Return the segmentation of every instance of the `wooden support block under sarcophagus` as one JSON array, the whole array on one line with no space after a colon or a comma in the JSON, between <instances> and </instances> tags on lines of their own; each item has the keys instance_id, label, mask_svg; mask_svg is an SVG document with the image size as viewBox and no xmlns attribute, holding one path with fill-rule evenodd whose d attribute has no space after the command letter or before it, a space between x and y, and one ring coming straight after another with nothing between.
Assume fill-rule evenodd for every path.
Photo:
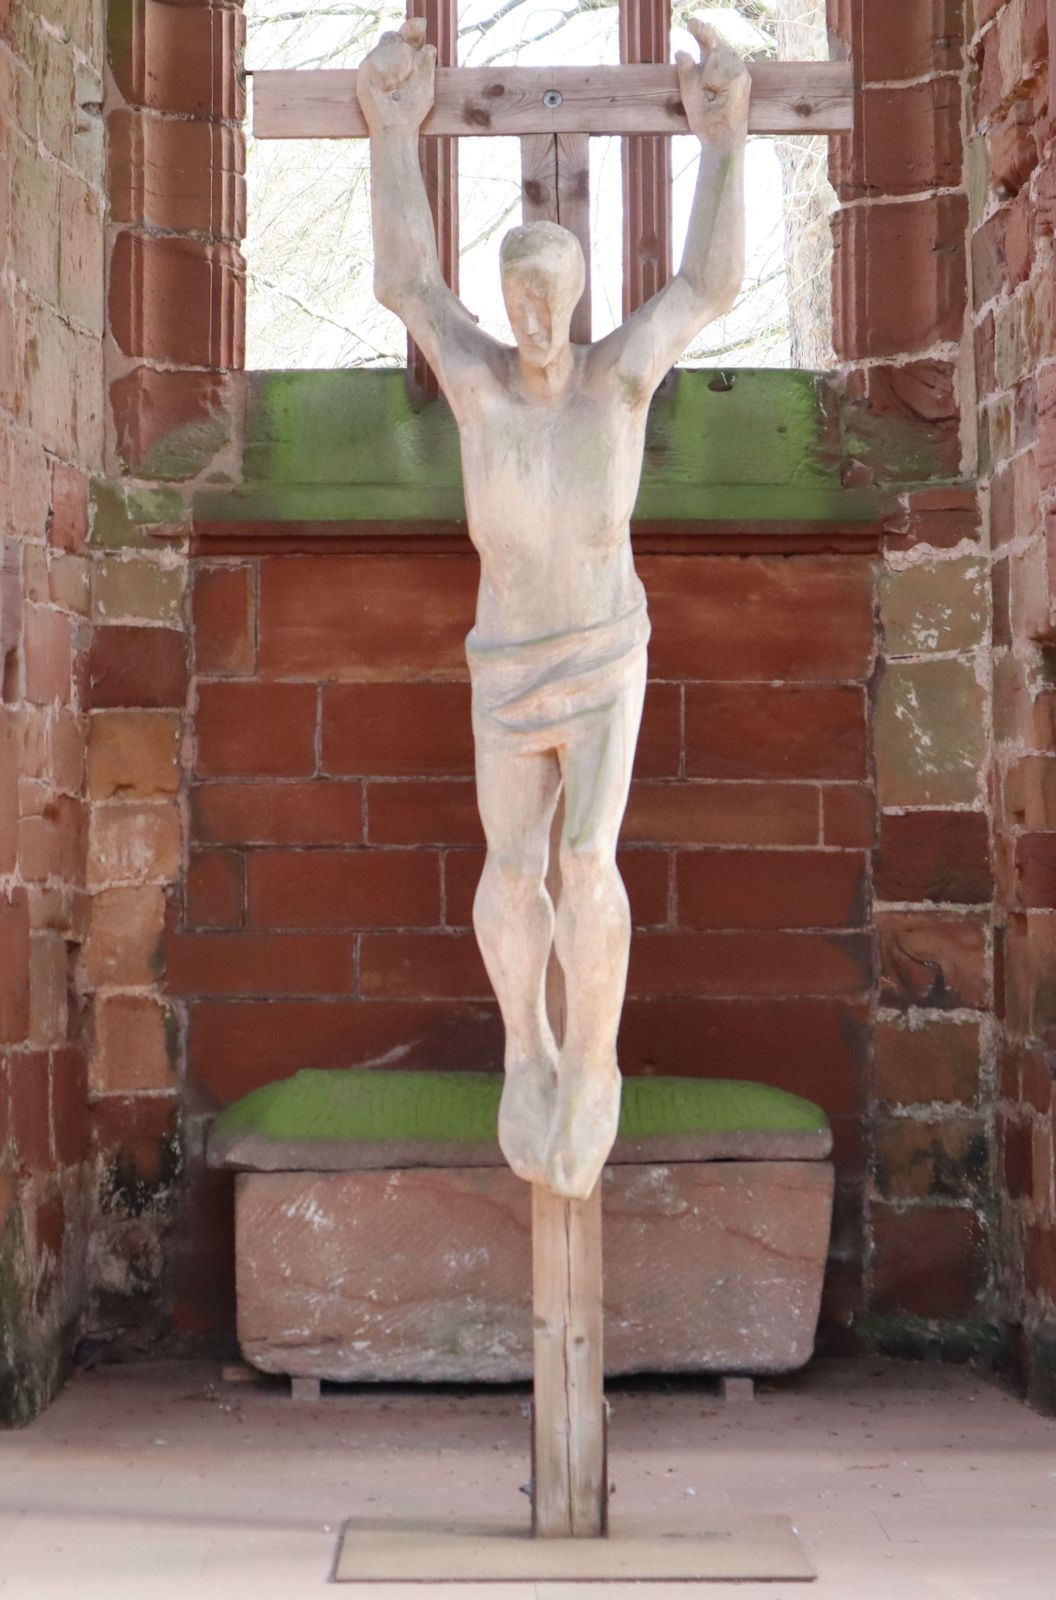
<instances>
[{"instance_id":1,"label":"wooden support block under sarcophagus","mask_svg":"<svg viewBox=\"0 0 1056 1600\"><path fill-rule=\"evenodd\" d=\"M308 1122L284 1119L277 1102L297 1099L292 1080L257 1092L272 1101L264 1120L233 1110L214 1127L210 1161L235 1168L238 1336L245 1359L265 1372L334 1380L510 1381L531 1376L531 1189L502 1166L497 1147L481 1137L499 1086L485 1074L305 1073L323 1097ZM833 1187L829 1131L816 1107L760 1085L669 1080L676 1120L666 1132L658 1126L665 1080L626 1085L624 1128L603 1178L605 1372L775 1373L803 1366L812 1353L830 1230ZM462 1140L426 1114L400 1135L398 1112L376 1109L388 1091L420 1110L434 1085L483 1102L461 1120ZM346 1088L359 1098L356 1138L333 1106ZM711 1093L711 1127L698 1110ZM375 1107L363 1117L364 1089Z\"/></svg>"}]
</instances>

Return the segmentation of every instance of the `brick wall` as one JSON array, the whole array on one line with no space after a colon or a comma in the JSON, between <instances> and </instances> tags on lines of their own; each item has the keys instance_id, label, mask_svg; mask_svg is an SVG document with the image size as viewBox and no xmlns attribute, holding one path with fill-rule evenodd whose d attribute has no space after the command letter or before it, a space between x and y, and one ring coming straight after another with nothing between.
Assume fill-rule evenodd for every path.
<instances>
[{"instance_id":1,"label":"brick wall","mask_svg":"<svg viewBox=\"0 0 1056 1600\"><path fill-rule=\"evenodd\" d=\"M186 830L182 751L188 690L187 557L190 494L203 475L237 471L232 435L239 415L233 370L241 364L243 276L237 241L244 227L244 99L238 70L244 26L239 6L134 0L109 7L104 104L109 162L105 471L91 483L91 545L94 556L94 625L87 688L91 710L86 793L89 834L89 933L80 977L95 1014L88 1086L98 1166L89 1321L115 1348L146 1349L158 1338L194 1332L173 1319L165 1269L179 1258L181 1241L200 1247L194 1217L178 1225L182 1046L179 1019L164 990L161 942L169 902L186 869Z\"/></svg>"},{"instance_id":2,"label":"brick wall","mask_svg":"<svg viewBox=\"0 0 1056 1600\"><path fill-rule=\"evenodd\" d=\"M447 1068L501 1066L501 1027L471 928L471 901L484 856L472 777L472 743L463 641L472 621L477 575L475 556L282 556L196 561L193 594L195 701L190 863L182 924L166 941L168 982L188 1012L188 1150L201 1147L194 1125L251 1088L304 1066L375 1064ZM621 858L636 927L620 1055L625 1072L737 1075L777 1084L820 1101L834 1119L841 1177L841 1221L832 1291L849 1314L859 1251L867 1020L874 969L868 905L874 801L869 776L868 682L874 662L873 565L869 556L646 556L639 561L652 613L651 678Z\"/></svg>"},{"instance_id":3,"label":"brick wall","mask_svg":"<svg viewBox=\"0 0 1056 1600\"><path fill-rule=\"evenodd\" d=\"M864 1335L899 1352L988 1350L996 1338L992 1289L993 1087L997 1051L994 1027L991 841L987 801L990 695L987 565L974 484L973 388L970 340L965 338L967 201L962 153L964 33L962 0L829 0L834 33L855 56L856 133L833 144L832 177L842 206L835 219L835 340L860 446L859 476L885 483L899 498L900 510L890 521L878 583L879 654L872 758L880 812L873 905L880 967L867 1088Z\"/></svg>"},{"instance_id":4,"label":"brick wall","mask_svg":"<svg viewBox=\"0 0 1056 1600\"><path fill-rule=\"evenodd\" d=\"M0 654L3 666L0 700L0 1422L23 1420L54 1391L68 1362L84 1287L89 1203L85 1101L86 1049L76 964L86 925L82 797L90 607L88 476L102 465L103 172L101 4L26 3L0 6Z\"/></svg>"},{"instance_id":5,"label":"brick wall","mask_svg":"<svg viewBox=\"0 0 1056 1600\"><path fill-rule=\"evenodd\" d=\"M96 1156L88 1326L125 1344L231 1336L230 1181L202 1169L202 1136L216 1106L301 1064L499 1064L502 1038L468 923L480 852L461 641L472 615L475 567L468 555L252 553L187 559L193 488L239 475L243 199L238 7L142 0L110 10L104 93L110 153L107 330L101 344L100 18L86 6L41 18L0 1L0 64L16 88L4 134L1 313L18 354L0 398L6 476L4 726L19 765L0 764L0 948L14 980L3 993L0 1187L35 1328L68 1323L81 1292L80 1166L87 1138ZM1045 526L1056 454L1047 443L1052 328L1045 8L1035 0L979 0L967 46L960 0L831 0L831 22L858 64L858 131L834 149L837 349L846 386L847 487L877 481L897 501L879 562L865 554L643 555L655 627L649 699L622 858L637 926L621 1048L626 1071L739 1072L815 1097L835 1120L840 1190L826 1310L829 1345L865 1338L898 1349L992 1350L1000 1313L1024 1324L1041 1352L1053 1319L1050 931L1051 591ZM969 91L976 128L963 159L962 115ZM63 1206L70 1266L58 1263Z\"/></svg>"},{"instance_id":6,"label":"brick wall","mask_svg":"<svg viewBox=\"0 0 1056 1600\"><path fill-rule=\"evenodd\" d=\"M997 1094L1000 1166L1000 1276L1007 1314L1022 1327L1030 1382L1037 1397L1056 1408L1056 1213L1053 1185L1054 1118L1053 1047L1056 1040L1053 975L1056 958L1056 771L1052 647L1056 639L1056 583L1052 539L1056 491L1053 234L1056 223L1056 167L1053 162L1048 29L1056 20L1042 0L977 0L972 53L969 150L975 346L979 403L979 467L991 550L995 761L992 787L997 855L1003 983L999 999L1002 1022Z\"/></svg>"},{"instance_id":7,"label":"brick wall","mask_svg":"<svg viewBox=\"0 0 1056 1600\"><path fill-rule=\"evenodd\" d=\"M841 1194L826 1308L829 1343L863 1338L902 1350L993 1346L992 1250L994 1026L991 841L986 794L990 711L986 572L974 479L971 341L965 342L967 208L960 129L964 60L961 7L952 0L833 0L833 26L859 63L858 132L836 146L836 335L847 395L848 487L876 480L897 499L879 569L866 556L644 557L654 614L653 676L622 859L637 923L621 1049L626 1071L740 1072L799 1089L824 1103L836 1125ZM301 1064L499 1064L501 1035L468 923L480 852L461 641L471 618L475 569L468 557L269 555L264 535L251 556L198 561L194 580L187 879L166 945L168 999L185 1030L185 1215L171 1242L177 1314L187 1328L229 1325L229 1185L201 1169L202 1137L214 1107Z\"/></svg>"}]
</instances>

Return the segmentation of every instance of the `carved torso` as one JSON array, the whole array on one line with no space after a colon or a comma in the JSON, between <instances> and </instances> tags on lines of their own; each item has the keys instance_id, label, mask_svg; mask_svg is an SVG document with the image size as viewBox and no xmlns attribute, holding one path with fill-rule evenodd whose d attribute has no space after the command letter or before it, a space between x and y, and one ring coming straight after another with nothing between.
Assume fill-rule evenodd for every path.
<instances>
[{"instance_id":1,"label":"carved torso","mask_svg":"<svg viewBox=\"0 0 1056 1600\"><path fill-rule=\"evenodd\" d=\"M476 631L481 640L513 642L595 625L626 612L640 593L631 555L629 525L641 472L647 405L625 396L614 376L591 374L588 350L576 348L576 371L564 394L552 404L525 397L515 378L504 383L489 374L458 412L469 532L482 560Z\"/></svg>"}]
</instances>

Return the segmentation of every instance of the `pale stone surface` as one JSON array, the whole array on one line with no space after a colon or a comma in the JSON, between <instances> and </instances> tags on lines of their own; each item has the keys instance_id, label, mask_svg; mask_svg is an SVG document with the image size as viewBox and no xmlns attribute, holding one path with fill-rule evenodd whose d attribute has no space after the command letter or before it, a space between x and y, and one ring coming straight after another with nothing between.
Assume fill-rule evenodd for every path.
<instances>
[{"instance_id":1,"label":"pale stone surface","mask_svg":"<svg viewBox=\"0 0 1056 1600\"><path fill-rule=\"evenodd\" d=\"M237 1179L236 1228L239 1339L246 1359L267 1372L340 1380L506 1381L527 1378L533 1370L530 1313L530 1191L503 1168L389 1172L243 1174ZM834 1172L827 1162L724 1162L611 1168L604 1174L605 1366L608 1374L635 1371L775 1372L801 1367L811 1356L829 1236Z\"/></svg>"},{"instance_id":2,"label":"pale stone surface","mask_svg":"<svg viewBox=\"0 0 1056 1600\"><path fill-rule=\"evenodd\" d=\"M435 56L420 20L384 36L357 72L356 89L370 134L376 294L403 320L439 380L459 427L469 532L482 560L476 619L467 643L473 698L478 801L489 851L473 909L476 934L504 1019L506 1087L499 1115L499 1144L516 1174L571 1199L590 1196L617 1131L620 1089L615 1040L625 987L630 934L629 903L614 859L642 712L649 624L631 553L629 522L638 487L649 404L657 385L700 328L732 306L744 273L743 169L750 81L741 59L707 25L692 21L702 61L678 54L679 85L690 128L701 140L700 167L682 265L670 283L609 336L590 346L570 344L570 321L586 280L580 239L552 221L534 221L507 234L501 249L503 291L516 344L508 348L485 334L443 281L418 154L418 130L433 105ZM553 955L562 969L564 996L561 1018L547 1015L546 974ZM547 872L555 815L561 891Z\"/></svg>"},{"instance_id":3,"label":"pale stone surface","mask_svg":"<svg viewBox=\"0 0 1056 1600\"><path fill-rule=\"evenodd\" d=\"M236 1170L294 1172L340 1172L428 1167L493 1167L502 1165L501 1149L496 1141L474 1143L406 1137L377 1142L342 1139L280 1139L250 1132L209 1137L208 1164ZM813 1131L732 1131L720 1133L663 1133L642 1137L618 1136L607 1158L610 1165L727 1161L813 1161L825 1159L833 1148L830 1128Z\"/></svg>"},{"instance_id":4,"label":"pale stone surface","mask_svg":"<svg viewBox=\"0 0 1056 1600\"><path fill-rule=\"evenodd\" d=\"M686 1531L714 1519L763 1512L790 1516L820 1574L814 1585L745 1585L491 1584L330 1589L327 1582L345 1518L500 1518L528 1530L528 1434L521 1394L512 1391L348 1390L326 1394L318 1407L292 1405L284 1385L217 1386L217 1363L140 1361L78 1372L49 1409L28 1428L0 1431L0 1516L5 1600L317 1600L685 1600L1052 1600L1056 1553L1056 1424L968 1367L888 1361L874 1355L858 1362L816 1361L802 1374L761 1386L754 1405L726 1408L708 1385L629 1384L614 1395L609 1441L615 1517L647 1518L656 1530Z\"/></svg>"}]
</instances>

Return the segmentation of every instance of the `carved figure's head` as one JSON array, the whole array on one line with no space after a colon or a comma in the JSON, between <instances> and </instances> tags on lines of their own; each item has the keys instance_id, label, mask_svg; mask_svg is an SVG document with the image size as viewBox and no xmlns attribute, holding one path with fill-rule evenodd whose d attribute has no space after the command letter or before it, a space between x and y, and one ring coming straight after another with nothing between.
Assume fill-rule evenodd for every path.
<instances>
[{"instance_id":1,"label":"carved figure's head","mask_svg":"<svg viewBox=\"0 0 1056 1600\"><path fill-rule=\"evenodd\" d=\"M532 366L547 367L569 342L569 326L572 314L584 290L586 270L582 248L575 234L555 223L541 220L513 229L504 236L499 254L505 303L521 359Z\"/></svg>"}]
</instances>

